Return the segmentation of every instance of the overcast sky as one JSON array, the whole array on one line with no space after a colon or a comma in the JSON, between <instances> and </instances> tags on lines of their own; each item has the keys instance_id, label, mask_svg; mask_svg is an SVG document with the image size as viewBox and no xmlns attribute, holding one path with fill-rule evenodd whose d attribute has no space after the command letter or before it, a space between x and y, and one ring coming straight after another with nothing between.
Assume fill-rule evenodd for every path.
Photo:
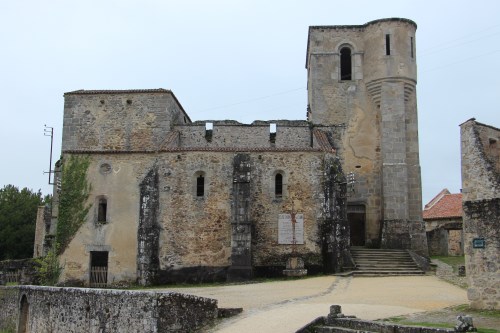
<instances>
[{"instance_id":1,"label":"overcast sky","mask_svg":"<svg viewBox=\"0 0 500 333\"><path fill-rule=\"evenodd\" d=\"M10 184L50 193L48 178L50 140L43 135L44 124L54 127L54 161L59 157L63 114L63 93L80 89L131 89L164 88L172 90L193 120L232 119L247 123L259 119L305 119L307 102L305 65L308 25L359 25L379 18L400 17L413 19L418 25L416 40L418 75L417 91L419 118L420 151L424 204L444 188L456 193L461 189L459 124L473 117L482 122L500 128L500 1L493 0L413 1L349 1L327 0L282 1L260 0L245 1L227 0L196 1L124 0L108 1L30 0L0 1L0 75L1 141L0 186Z\"/></svg>"}]
</instances>

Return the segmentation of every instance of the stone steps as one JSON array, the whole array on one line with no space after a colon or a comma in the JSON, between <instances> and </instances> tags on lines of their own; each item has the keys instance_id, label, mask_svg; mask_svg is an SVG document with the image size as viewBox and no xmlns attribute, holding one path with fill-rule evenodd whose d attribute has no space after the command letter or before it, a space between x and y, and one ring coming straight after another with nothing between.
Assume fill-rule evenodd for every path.
<instances>
[{"instance_id":1,"label":"stone steps","mask_svg":"<svg viewBox=\"0 0 500 333\"><path fill-rule=\"evenodd\" d=\"M409 253L405 250L383 249L371 249L355 247L351 247L351 254L356 266L353 272L353 276L382 276L405 275L421 275L425 274L417 265L413 260Z\"/></svg>"}]
</instances>

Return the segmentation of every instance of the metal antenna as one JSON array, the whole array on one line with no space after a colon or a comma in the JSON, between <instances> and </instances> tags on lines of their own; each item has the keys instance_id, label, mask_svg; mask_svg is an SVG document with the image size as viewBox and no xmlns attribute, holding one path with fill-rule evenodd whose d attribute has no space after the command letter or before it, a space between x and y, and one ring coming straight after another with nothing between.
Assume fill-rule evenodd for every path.
<instances>
[{"instance_id":1,"label":"metal antenna","mask_svg":"<svg viewBox=\"0 0 500 333\"><path fill-rule=\"evenodd\" d=\"M51 176L54 172L54 170L52 170L52 162L53 142L53 127L50 127L46 125L44 125L44 136L50 136L51 141L50 150L50 151L49 171L44 173L44 174L48 173L49 175L49 179L48 184L50 185L54 185L54 184L51 180Z\"/></svg>"}]
</instances>

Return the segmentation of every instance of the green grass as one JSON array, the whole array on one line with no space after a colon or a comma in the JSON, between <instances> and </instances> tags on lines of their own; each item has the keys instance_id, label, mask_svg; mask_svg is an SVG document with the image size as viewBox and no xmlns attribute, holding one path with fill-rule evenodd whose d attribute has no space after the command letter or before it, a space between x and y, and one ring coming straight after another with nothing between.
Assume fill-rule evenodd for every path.
<instances>
[{"instance_id":1,"label":"green grass","mask_svg":"<svg viewBox=\"0 0 500 333\"><path fill-rule=\"evenodd\" d=\"M464 266L465 264L465 260L464 256L431 256L431 259L436 259L445 263L453 267L453 270L455 273L458 272L458 267L460 266Z\"/></svg>"},{"instance_id":2,"label":"green grass","mask_svg":"<svg viewBox=\"0 0 500 333\"><path fill-rule=\"evenodd\" d=\"M433 256L430 258L439 260L449 265L454 267L462 265L465 265L465 260L464 256Z\"/></svg>"},{"instance_id":3,"label":"green grass","mask_svg":"<svg viewBox=\"0 0 500 333\"><path fill-rule=\"evenodd\" d=\"M433 322L417 322L409 320L406 316L396 316L382 320L385 322L389 322L398 324L402 325L415 326L419 326L441 328L453 328L457 323ZM500 319L500 310L487 310L471 309L468 304L460 305L448 308L450 311L458 313L466 313L475 317L487 317L495 319ZM477 329L479 333L500 333L500 330L489 328L478 327Z\"/></svg>"},{"instance_id":4,"label":"green grass","mask_svg":"<svg viewBox=\"0 0 500 333\"><path fill-rule=\"evenodd\" d=\"M450 308L456 311L467 313L469 314L469 313L477 315L484 317L495 318L500 319L500 310L486 310L474 309L470 308L468 304L462 304L464 305L460 305Z\"/></svg>"},{"instance_id":5,"label":"green grass","mask_svg":"<svg viewBox=\"0 0 500 333\"><path fill-rule=\"evenodd\" d=\"M387 319L383 321L394 323L396 323L400 325L413 326L426 327L441 328L452 329L456 326L454 324L446 323L424 322L419 322L407 321L405 317L392 317ZM478 333L500 333L500 331L496 330L497 329L483 328L480 327L476 329Z\"/></svg>"}]
</instances>

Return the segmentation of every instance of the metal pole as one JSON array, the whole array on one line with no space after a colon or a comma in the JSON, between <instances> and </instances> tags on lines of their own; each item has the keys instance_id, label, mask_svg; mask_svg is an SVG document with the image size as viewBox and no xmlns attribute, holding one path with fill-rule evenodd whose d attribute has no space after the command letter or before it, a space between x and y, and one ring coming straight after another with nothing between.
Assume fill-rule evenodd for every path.
<instances>
[{"instance_id":1,"label":"metal pole","mask_svg":"<svg viewBox=\"0 0 500 333\"><path fill-rule=\"evenodd\" d=\"M49 179L48 184L51 185L55 184L51 182L51 175L53 172L52 167L52 163L53 143L53 127L48 127L47 125L43 125L45 126L44 131L44 136L50 136L51 141L50 150L49 167L49 171L47 172L49 175Z\"/></svg>"}]
</instances>

